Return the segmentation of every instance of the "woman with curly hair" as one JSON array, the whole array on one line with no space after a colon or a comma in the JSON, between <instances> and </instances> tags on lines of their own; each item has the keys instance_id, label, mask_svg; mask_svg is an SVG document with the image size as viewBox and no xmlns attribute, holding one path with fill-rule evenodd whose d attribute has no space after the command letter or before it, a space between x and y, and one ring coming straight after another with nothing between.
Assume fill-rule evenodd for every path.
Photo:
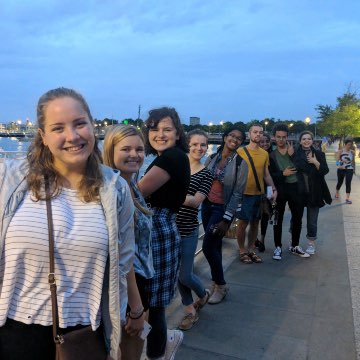
<instances>
[{"instance_id":1,"label":"woman with curly hair","mask_svg":"<svg viewBox=\"0 0 360 360\"><path fill-rule=\"evenodd\" d=\"M183 333L179 330L171 330L167 333L167 326L165 316L165 310L174 296L179 272L180 260L180 246L181 238L176 223L176 214L185 199L190 181L190 167L187 155L188 145L178 114L174 108L163 107L151 110L145 124L145 151L147 155L151 154L157 156L147 169L144 176L138 183L139 188L153 212L152 244L154 271L154 277L149 280L148 290L150 294L149 305L149 322L152 327L147 339L147 353L148 359L172 359L183 338Z\"/></svg>"}]
</instances>

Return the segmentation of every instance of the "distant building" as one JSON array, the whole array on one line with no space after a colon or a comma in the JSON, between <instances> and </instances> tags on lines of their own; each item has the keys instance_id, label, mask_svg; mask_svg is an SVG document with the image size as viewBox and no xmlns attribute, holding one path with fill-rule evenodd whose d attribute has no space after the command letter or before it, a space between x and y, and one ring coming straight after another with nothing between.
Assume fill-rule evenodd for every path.
<instances>
[{"instance_id":1,"label":"distant building","mask_svg":"<svg viewBox=\"0 0 360 360\"><path fill-rule=\"evenodd\" d=\"M200 118L198 117L190 117L190 125L200 125Z\"/></svg>"}]
</instances>

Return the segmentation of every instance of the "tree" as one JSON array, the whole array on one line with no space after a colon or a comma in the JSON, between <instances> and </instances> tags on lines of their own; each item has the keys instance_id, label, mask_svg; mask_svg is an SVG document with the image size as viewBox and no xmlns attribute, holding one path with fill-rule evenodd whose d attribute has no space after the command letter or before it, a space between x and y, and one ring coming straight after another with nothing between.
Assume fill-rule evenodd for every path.
<instances>
[{"instance_id":1,"label":"tree","mask_svg":"<svg viewBox=\"0 0 360 360\"><path fill-rule=\"evenodd\" d=\"M327 132L326 133L339 136L343 139L347 136L360 136L360 106L353 104L350 105L344 105L336 109L325 119L321 125L322 129Z\"/></svg>"},{"instance_id":2,"label":"tree","mask_svg":"<svg viewBox=\"0 0 360 360\"><path fill-rule=\"evenodd\" d=\"M359 99L356 91L351 91L351 85L348 89L342 96L337 97L337 104L334 110L330 105L317 105L316 109L319 114L317 118L320 119L318 126L319 130L323 133L340 137L340 145L346 136L360 136L360 99Z\"/></svg>"}]
</instances>

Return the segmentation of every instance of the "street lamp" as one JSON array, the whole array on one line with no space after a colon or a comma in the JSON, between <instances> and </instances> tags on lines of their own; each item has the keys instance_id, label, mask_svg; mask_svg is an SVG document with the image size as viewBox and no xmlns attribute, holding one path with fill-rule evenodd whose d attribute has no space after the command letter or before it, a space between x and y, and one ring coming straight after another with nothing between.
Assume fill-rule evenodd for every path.
<instances>
[{"instance_id":1,"label":"street lamp","mask_svg":"<svg viewBox=\"0 0 360 360\"><path fill-rule=\"evenodd\" d=\"M209 127L209 135L211 135L211 126L213 126L213 123L211 122L210 121L208 125Z\"/></svg>"},{"instance_id":2,"label":"street lamp","mask_svg":"<svg viewBox=\"0 0 360 360\"><path fill-rule=\"evenodd\" d=\"M270 122L266 120L264 123L265 125L265 129L264 130L266 134L266 127L269 123Z\"/></svg>"},{"instance_id":3,"label":"street lamp","mask_svg":"<svg viewBox=\"0 0 360 360\"><path fill-rule=\"evenodd\" d=\"M221 127L224 123L224 121L220 121L220 122Z\"/></svg>"},{"instance_id":4,"label":"street lamp","mask_svg":"<svg viewBox=\"0 0 360 360\"><path fill-rule=\"evenodd\" d=\"M304 121L307 126L309 125L311 121L310 117L306 117Z\"/></svg>"}]
</instances>

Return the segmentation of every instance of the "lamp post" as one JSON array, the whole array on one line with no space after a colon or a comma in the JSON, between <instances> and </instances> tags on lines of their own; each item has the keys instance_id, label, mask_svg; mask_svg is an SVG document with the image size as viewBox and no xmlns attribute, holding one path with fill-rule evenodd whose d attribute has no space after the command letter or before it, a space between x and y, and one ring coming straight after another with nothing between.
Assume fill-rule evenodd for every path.
<instances>
[{"instance_id":1,"label":"lamp post","mask_svg":"<svg viewBox=\"0 0 360 360\"><path fill-rule=\"evenodd\" d=\"M266 127L269 123L270 122L266 120L264 123L265 125L264 131L266 134Z\"/></svg>"},{"instance_id":2,"label":"lamp post","mask_svg":"<svg viewBox=\"0 0 360 360\"><path fill-rule=\"evenodd\" d=\"M209 127L209 135L211 135L211 126L213 126L213 123L211 122L210 121L208 125Z\"/></svg>"},{"instance_id":3,"label":"lamp post","mask_svg":"<svg viewBox=\"0 0 360 360\"><path fill-rule=\"evenodd\" d=\"M307 127L309 125L311 121L310 117L306 117L304 121Z\"/></svg>"}]
</instances>

